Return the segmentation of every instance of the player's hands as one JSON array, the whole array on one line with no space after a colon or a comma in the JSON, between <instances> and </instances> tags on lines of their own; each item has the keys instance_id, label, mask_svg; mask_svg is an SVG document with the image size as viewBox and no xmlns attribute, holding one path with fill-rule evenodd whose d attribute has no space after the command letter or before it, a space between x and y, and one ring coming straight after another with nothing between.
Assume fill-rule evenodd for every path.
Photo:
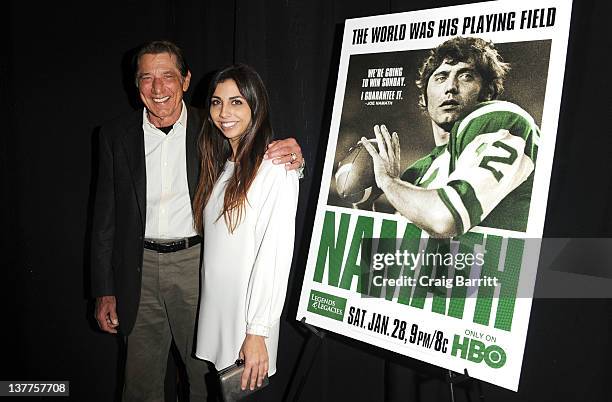
<instances>
[{"instance_id":1,"label":"player's hands","mask_svg":"<svg viewBox=\"0 0 612 402\"><path fill-rule=\"evenodd\" d=\"M116 310L116 300L115 296L102 296L96 298L95 317L101 330L108 333L116 334L119 322Z\"/></svg>"},{"instance_id":2,"label":"player's hands","mask_svg":"<svg viewBox=\"0 0 612 402\"><path fill-rule=\"evenodd\" d=\"M285 164L285 168L288 170L292 170L300 168L304 161L301 148L294 138L290 138L286 139L273 141L269 144L265 154L264 155L264 159L273 159L273 164ZM295 153L295 158L291 155Z\"/></svg>"},{"instance_id":3,"label":"player's hands","mask_svg":"<svg viewBox=\"0 0 612 402\"><path fill-rule=\"evenodd\" d=\"M374 125L374 132L378 148L378 152L374 147L365 137L361 137L361 142L373 159L375 177L377 186L383 190L386 184L390 181L400 176L400 147L398 134L395 131L391 136L385 125Z\"/></svg>"},{"instance_id":4,"label":"player's hands","mask_svg":"<svg viewBox=\"0 0 612 402\"><path fill-rule=\"evenodd\" d=\"M255 390L255 384L259 387L262 385L264 377L268 373L269 365L269 359L267 350L263 336L247 334L240 350L239 357L245 361L245 369L244 369L241 381L241 389L245 390L248 385L251 390Z\"/></svg>"}]
</instances>

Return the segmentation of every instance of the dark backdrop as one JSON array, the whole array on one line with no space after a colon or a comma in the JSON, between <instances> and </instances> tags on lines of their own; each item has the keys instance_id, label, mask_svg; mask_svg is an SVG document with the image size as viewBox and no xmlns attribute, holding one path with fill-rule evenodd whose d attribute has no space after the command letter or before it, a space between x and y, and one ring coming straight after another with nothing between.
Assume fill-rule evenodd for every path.
<instances>
[{"instance_id":1,"label":"dark backdrop","mask_svg":"<svg viewBox=\"0 0 612 402\"><path fill-rule=\"evenodd\" d=\"M466 1L269 0L265 1L135 0L24 2L3 2L0 26L5 45L0 56L0 109L3 123L1 140L2 214L1 338L3 349L0 380L70 380L72 401L114 401L120 385L119 345L114 337L97 332L92 321L92 307L88 297L88 240L92 183L95 176L97 127L111 118L137 105L126 68L129 52L143 41L166 37L181 44L190 60L195 84L187 98L191 104L200 105L205 87L203 76L233 60L251 63L261 74L270 90L275 130L281 137L294 136L299 140L310 167L308 178L302 181L293 277L282 327L277 376L263 399L277 401L285 398L296 366L306 335L294 320L320 178L338 64L342 23L347 18L460 4ZM556 153L545 228L546 236L607 236L611 230L610 201L612 133L610 127L612 82L609 78L611 39L608 29L611 6L602 2L580 0L574 6ZM612 304L609 300L548 300L534 300L519 393L484 384L487 401L610 401L608 394ZM449 400L442 370L334 334L327 336L301 391L301 401L426 401Z\"/></svg>"}]
</instances>

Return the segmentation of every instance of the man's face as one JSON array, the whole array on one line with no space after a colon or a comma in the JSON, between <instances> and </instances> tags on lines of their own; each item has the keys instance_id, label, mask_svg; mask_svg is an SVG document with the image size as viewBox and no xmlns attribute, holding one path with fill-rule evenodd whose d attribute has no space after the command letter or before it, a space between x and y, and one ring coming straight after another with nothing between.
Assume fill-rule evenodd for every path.
<instances>
[{"instance_id":1,"label":"man's face","mask_svg":"<svg viewBox=\"0 0 612 402\"><path fill-rule=\"evenodd\" d=\"M479 103L482 86L482 78L475 68L473 62L458 62L454 64L449 64L447 59L432 73L428 81L427 90L427 107L428 113L433 122L448 132L459 118L464 116L472 110Z\"/></svg>"},{"instance_id":2,"label":"man's face","mask_svg":"<svg viewBox=\"0 0 612 402\"><path fill-rule=\"evenodd\" d=\"M138 85L140 96L148 112L150 122L157 127L164 127L172 125L177 121L181 113L183 93L188 89L191 75L189 71L186 77L182 76L176 64L176 57L167 53L162 53L158 54L145 54L139 59L137 77Z\"/></svg>"}]
</instances>

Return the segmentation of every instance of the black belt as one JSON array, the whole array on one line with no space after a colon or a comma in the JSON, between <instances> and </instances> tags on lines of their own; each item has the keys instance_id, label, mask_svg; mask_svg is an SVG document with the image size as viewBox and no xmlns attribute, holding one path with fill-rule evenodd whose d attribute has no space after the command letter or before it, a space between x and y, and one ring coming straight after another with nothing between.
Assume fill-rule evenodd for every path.
<instances>
[{"instance_id":1,"label":"black belt","mask_svg":"<svg viewBox=\"0 0 612 402\"><path fill-rule=\"evenodd\" d=\"M202 237L198 235L187 238L173 240L165 241L167 240L162 241L145 239L144 242L144 248L155 251L159 253L169 253L186 249L202 242Z\"/></svg>"}]
</instances>

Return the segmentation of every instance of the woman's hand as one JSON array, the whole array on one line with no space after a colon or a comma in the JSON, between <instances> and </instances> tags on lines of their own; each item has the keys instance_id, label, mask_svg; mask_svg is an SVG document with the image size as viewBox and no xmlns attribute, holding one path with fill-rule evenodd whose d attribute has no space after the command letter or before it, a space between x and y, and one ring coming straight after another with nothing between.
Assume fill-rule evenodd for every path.
<instances>
[{"instance_id":1,"label":"woman's hand","mask_svg":"<svg viewBox=\"0 0 612 402\"><path fill-rule=\"evenodd\" d=\"M255 382L259 388L260 387L266 374L268 373L269 365L269 359L267 350L263 336L247 334L240 350L239 357L245 361L245 367L241 381L241 389L246 390L247 383L252 391L255 387Z\"/></svg>"}]
</instances>

